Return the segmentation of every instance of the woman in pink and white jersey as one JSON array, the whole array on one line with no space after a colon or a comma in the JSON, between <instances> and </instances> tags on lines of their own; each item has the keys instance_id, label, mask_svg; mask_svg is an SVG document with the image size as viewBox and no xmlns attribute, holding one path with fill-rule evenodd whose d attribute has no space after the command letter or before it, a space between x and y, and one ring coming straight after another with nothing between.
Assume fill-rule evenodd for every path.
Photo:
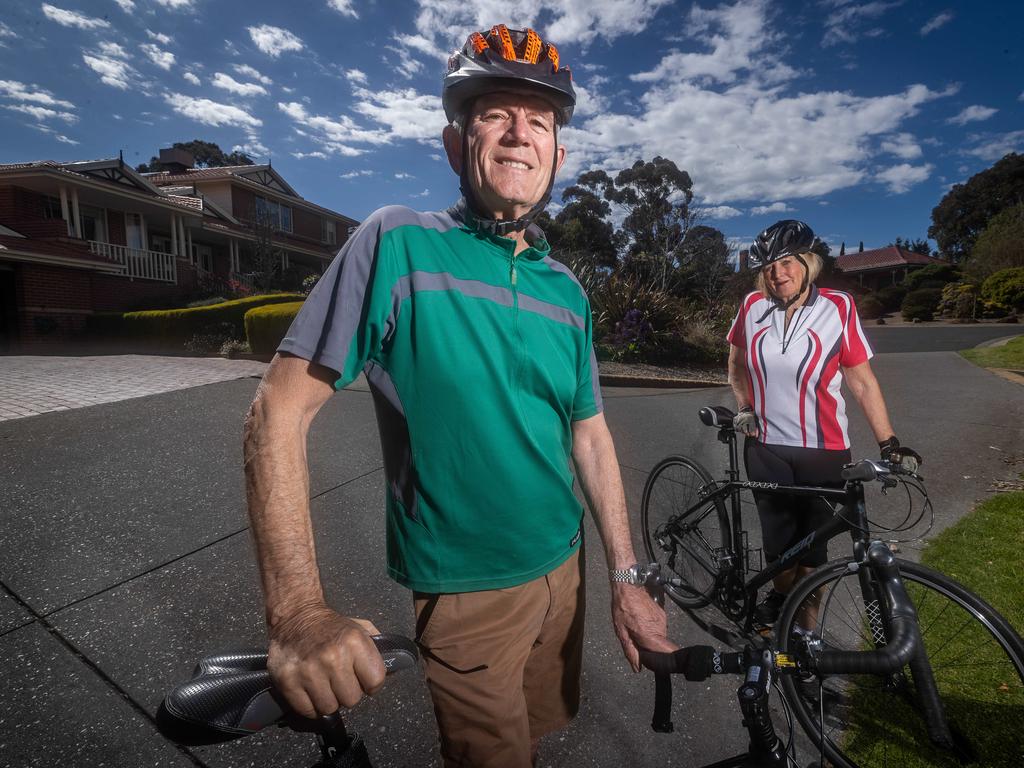
<instances>
[{"instance_id":1,"label":"woman in pink and white jersey","mask_svg":"<svg viewBox=\"0 0 1024 768\"><path fill-rule=\"evenodd\" d=\"M916 452L899 444L892 427L882 393L869 361L873 354L862 329L853 298L845 292L816 287L822 259L811 250L817 240L807 223L784 219L765 229L749 250L749 267L758 270L757 290L744 298L730 331L729 380L737 400L736 430L746 435L744 454L748 480L791 485L842 487L841 468L851 460L845 403L841 390L843 378L862 410L880 446L882 459L900 463L913 472L922 460ZM822 499L755 494L767 561L771 562L822 524L834 513ZM756 619L767 627L776 621L786 594L798 580L827 559L827 542L817 540L796 566L775 577L774 588L757 608Z\"/></svg>"}]
</instances>

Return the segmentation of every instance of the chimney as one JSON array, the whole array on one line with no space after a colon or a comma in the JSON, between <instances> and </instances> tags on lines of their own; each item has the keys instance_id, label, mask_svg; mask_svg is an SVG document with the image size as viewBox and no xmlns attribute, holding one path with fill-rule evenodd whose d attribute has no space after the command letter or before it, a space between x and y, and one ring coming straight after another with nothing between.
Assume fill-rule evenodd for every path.
<instances>
[{"instance_id":1,"label":"chimney","mask_svg":"<svg viewBox=\"0 0 1024 768\"><path fill-rule=\"evenodd\" d=\"M159 154L159 160L164 169L170 173L181 173L194 167L194 156L182 148L161 148Z\"/></svg>"},{"instance_id":2,"label":"chimney","mask_svg":"<svg viewBox=\"0 0 1024 768\"><path fill-rule=\"evenodd\" d=\"M745 249L739 252L738 263L739 261L739 270L744 271L748 269L749 259L749 251Z\"/></svg>"}]
</instances>

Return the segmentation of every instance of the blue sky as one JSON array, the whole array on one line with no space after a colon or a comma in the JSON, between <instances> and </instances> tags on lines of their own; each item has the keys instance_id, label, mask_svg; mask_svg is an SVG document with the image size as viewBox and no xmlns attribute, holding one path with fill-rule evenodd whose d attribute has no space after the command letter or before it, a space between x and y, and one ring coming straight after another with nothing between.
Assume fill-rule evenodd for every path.
<instances>
[{"instance_id":1,"label":"blue sky","mask_svg":"<svg viewBox=\"0 0 1024 768\"><path fill-rule=\"evenodd\" d=\"M266 159L306 198L358 219L384 204L399 203L429 210L448 206L457 194L457 183L442 155L439 89L448 53L471 31L502 21L513 27L531 26L558 44L563 61L571 65L581 98L573 124L561 134L569 152L560 187L593 167L613 172L660 153L690 172L704 219L739 244L779 217L803 218L832 245L879 247L898 237L924 237L932 208L947 190L1011 151L1024 151L1024 3L989 0L966 3L836 0L802 3L744 0L719 4L642 0L574 0L561 2L474 0L291 0L55 0L49 3L5 1L0 33L0 161L99 159L123 154L134 166L173 142L201 138Z\"/></svg>"}]
</instances>

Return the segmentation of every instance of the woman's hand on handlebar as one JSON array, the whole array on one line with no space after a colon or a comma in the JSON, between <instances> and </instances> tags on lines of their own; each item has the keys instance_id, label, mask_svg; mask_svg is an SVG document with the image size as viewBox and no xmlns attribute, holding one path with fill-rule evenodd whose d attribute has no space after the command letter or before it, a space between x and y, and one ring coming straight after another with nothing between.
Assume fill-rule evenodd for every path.
<instances>
[{"instance_id":1,"label":"woman's hand on handlebar","mask_svg":"<svg viewBox=\"0 0 1024 768\"><path fill-rule=\"evenodd\" d=\"M354 707L365 694L372 695L382 686L386 671L382 658L370 637L380 633L370 621L344 617L325 605L315 605L299 609L270 629L271 639L267 666L275 687L296 713L308 718L331 714L341 709Z\"/></svg>"}]
</instances>

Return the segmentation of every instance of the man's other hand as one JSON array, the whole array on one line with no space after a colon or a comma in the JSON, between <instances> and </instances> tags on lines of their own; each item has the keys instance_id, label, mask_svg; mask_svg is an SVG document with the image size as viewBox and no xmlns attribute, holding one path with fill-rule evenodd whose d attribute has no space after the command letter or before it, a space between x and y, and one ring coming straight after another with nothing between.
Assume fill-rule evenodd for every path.
<instances>
[{"instance_id":1,"label":"man's other hand","mask_svg":"<svg viewBox=\"0 0 1024 768\"><path fill-rule=\"evenodd\" d=\"M643 587L615 582L611 586L612 594L612 616L614 629L623 648L624 653L634 672L640 672L639 649L661 652L673 652L679 647L667 638L667 621L664 609L655 602Z\"/></svg>"},{"instance_id":2,"label":"man's other hand","mask_svg":"<svg viewBox=\"0 0 1024 768\"><path fill-rule=\"evenodd\" d=\"M375 693L383 683L386 672L384 663L371 638L380 632L371 622L342 616L325 605L304 608L293 613L272 628L268 664L272 682L295 712L308 718L332 714L340 709L354 707L363 696Z\"/></svg>"}]
</instances>

